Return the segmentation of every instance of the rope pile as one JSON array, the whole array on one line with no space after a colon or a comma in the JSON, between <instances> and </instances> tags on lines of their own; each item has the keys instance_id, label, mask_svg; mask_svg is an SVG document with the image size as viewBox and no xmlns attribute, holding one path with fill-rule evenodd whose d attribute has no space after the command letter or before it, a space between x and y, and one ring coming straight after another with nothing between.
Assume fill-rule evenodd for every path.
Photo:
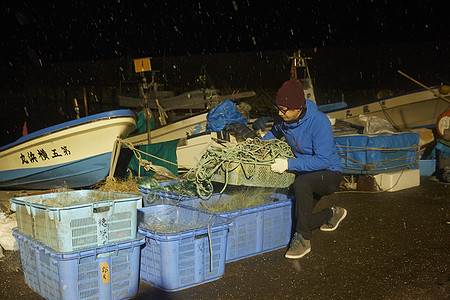
<instances>
[{"instance_id":1,"label":"rope pile","mask_svg":"<svg viewBox=\"0 0 450 300\"><path fill-rule=\"evenodd\" d=\"M199 196L205 199L209 198L213 193L213 187L211 179L215 172L220 168L225 171L225 178L228 179L228 174L240 166L248 179L253 175L246 172L246 166L251 165L262 164L269 165L273 163L276 158L289 158L294 157L290 146L285 142L277 139L265 141L256 138L254 139L248 139L231 147L223 148L215 146L211 146L202 156L196 166L192 168L186 173L185 178L195 183ZM225 180L225 184L220 193L224 191L228 183Z\"/></svg>"}]
</instances>

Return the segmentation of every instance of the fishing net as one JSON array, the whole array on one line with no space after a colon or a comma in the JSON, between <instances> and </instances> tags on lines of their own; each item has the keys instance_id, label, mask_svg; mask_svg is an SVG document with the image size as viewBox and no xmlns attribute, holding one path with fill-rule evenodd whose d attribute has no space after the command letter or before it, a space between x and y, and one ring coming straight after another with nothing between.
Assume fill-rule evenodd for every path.
<instances>
[{"instance_id":1,"label":"fishing net","mask_svg":"<svg viewBox=\"0 0 450 300\"><path fill-rule=\"evenodd\" d=\"M20 200L24 201L28 204L35 204L44 205L50 207L61 208L94 203L99 202L125 199L134 198L140 197L140 195L129 193L121 193L109 191L87 190L79 190L77 191L72 191L52 193L47 193L47 194L22 197L15 198L15 200Z\"/></svg>"},{"instance_id":2,"label":"fishing net","mask_svg":"<svg viewBox=\"0 0 450 300\"><path fill-rule=\"evenodd\" d=\"M228 173L233 171L240 166L247 179L251 179L254 174L248 171L252 165L254 170L257 164L268 166L274 162L276 158L287 158L294 157L291 148L286 142L276 139L264 141L256 138L254 139L248 139L233 146L225 148L221 147L213 146L207 149L196 166L190 169L185 176L186 179L195 183L199 196L205 199L209 198L213 194L214 190L212 179L213 175L221 170L225 172L225 178L228 178ZM223 188L221 194L227 186L227 181L225 180Z\"/></svg>"},{"instance_id":3,"label":"fishing net","mask_svg":"<svg viewBox=\"0 0 450 300\"><path fill-rule=\"evenodd\" d=\"M158 205L151 207L147 207L145 211L138 216L138 224L139 228L143 228L152 231L165 234L176 233L184 231L189 231L201 228L204 229L224 219L213 214L178 206L170 205Z\"/></svg>"},{"instance_id":4,"label":"fishing net","mask_svg":"<svg viewBox=\"0 0 450 300\"><path fill-rule=\"evenodd\" d=\"M230 212L249 208L267 204L274 202L270 197L276 190L272 189L258 188L245 188L243 187L227 194L228 197L223 197L217 200L213 199L213 201L201 201L200 205L205 209L215 213L219 213Z\"/></svg>"},{"instance_id":5,"label":"fishing net","mask_svg":"<svg viewBox=\"0 0 450 300\"><path fill-rule=\"evenodd\" d=\"M130 177L126 179L107 177L105 180L100 182L93 186L94 189L102 191L110 191L126 193L139 193L139 186L138 179L136 178Z\"/></svg>"}]
</instances>

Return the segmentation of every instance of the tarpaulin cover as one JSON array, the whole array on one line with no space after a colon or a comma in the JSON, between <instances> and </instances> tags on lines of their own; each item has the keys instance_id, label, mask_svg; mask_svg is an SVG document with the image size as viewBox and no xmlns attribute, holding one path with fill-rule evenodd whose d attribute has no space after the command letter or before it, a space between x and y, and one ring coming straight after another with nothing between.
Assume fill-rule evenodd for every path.
<instances>
[{"instance_id":1,"label":"tarpaulin cover","mask_svg":"<svg viewBox=\"0 0 450 300\"><path fill-rule=\"evenodd\" d=\"M369 136L367 135L357 135L341 136L335 137L335 141L339 155L340 155L344 173L357 174L375 174L408 168L413 169L418 168L417 164L418 156L418 148L416 147L419 143L420 137L419 133L402 133L398 134Z\"/></svg>"},{"instance_id":2,"label":"tarpaulin cover","mask_svg":"<svg viewBox=\"0 0 450 300\"><path fill-rule=\"evenodd\" d=\"M229 100L226 100L221 103L217 105L209 111L207 115L207 119L208 123L206 127L206 131L215 132L223 130L227 124L240 123L247 125L247 121L238 110L235 103Z\"/></svg>"}]
</instances>

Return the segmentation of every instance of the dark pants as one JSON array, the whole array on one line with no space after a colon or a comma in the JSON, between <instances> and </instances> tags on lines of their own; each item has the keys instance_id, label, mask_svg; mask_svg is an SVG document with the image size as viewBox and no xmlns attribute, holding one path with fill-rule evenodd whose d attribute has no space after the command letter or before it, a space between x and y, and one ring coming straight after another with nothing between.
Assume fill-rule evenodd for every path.
<instances>
[{"instance_id":1,"label":"dark pants","mask_svg":"<svg viewBox=\"0 0 450 300\"><path fill-rule=\"evenodd\" d=\"M322 196L330 195L338 189L342 176L340 172L325 170L304 173L297 175L293 184L296 200L294 212L295 230L304 237L302 238L309 240L311 237L311 231L319 227L327 222L331 218L333 213L330 207L313 214L313 209Z\"/></svg>"}]
</instances>

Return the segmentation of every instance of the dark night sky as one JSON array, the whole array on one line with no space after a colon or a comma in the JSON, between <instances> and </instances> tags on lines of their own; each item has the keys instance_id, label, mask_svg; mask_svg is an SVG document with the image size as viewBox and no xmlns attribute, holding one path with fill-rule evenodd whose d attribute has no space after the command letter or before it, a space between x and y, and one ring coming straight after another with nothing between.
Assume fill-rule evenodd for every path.
<instances>
[{"instance_id":1,"label":"dark night sky","mask_svg":"<svg viewBox=\"0 0 450 300\"><path fill-rule=\"evenodd\" d=\"M5 0L0 3L0 58L0 96L20 95L23 83L20 73L21 67L30 65L49 67L58 62L95 61L110 59L128 60L148 56L155 57L297 49L332 50L336 47L351 49L366 46L379 46L388 51L372 53L371 60L387 58L378 65L391 64L393 69L400 63L411 66L406 70L432 68L436 72L448 74L449 64L435 57L449 54L449 41L448 10L442 6L442 1L424 0L351 0L347 1L327 0L299 0L277 1L249 0L195 0L191 1L139 0L71 0L33 0L29 1ZM20 135L23 122L23 108L21 102L12 98L9 103L14 103L16 110L12 112L3 102L0 108L1 124L11 127L7 130L0 129L0 140L6 138L10 141ZM410 49L415 43L429 43L428 48L438 49L428 58L420 51L412 57L397 59L389 56L390 44L403 44ZM357 69L350 72L347 63L336 70L344 70L357 83L362 80L361 71ZM327 88L332 71L327 63L320 73L323 80L322 88ZM364 77L370 79L377 70L373 70ZM334 74L341 82L345 76ZM39 111L33 111L32 116L40 116ZM34 106L27 102L30 112ZM35 129L42 128L45 124L39 124ZM363 53L362 58L366 59L367 53ZM30 121L29 130L34 125ZM445 47L440 45L443 40Z\"/></svg>"},{"instance_id":2,"label":"dark night sky","mask_svg":"<svg viewBox=\"0 0 450 300\"><path fill-rule=\"evenodd\" d=\"M331 47L435 41L441 39L448 39L447 11L430 0L416 1L399 0L301 1L220 0L200 1L120 1L56 1L29 1L13 1L1 4L2 62L3 67L12 67L24 64L47 64L64 61L111 59L150 56L202 54L231 52Z\"/></svg>"}]
</instances>

